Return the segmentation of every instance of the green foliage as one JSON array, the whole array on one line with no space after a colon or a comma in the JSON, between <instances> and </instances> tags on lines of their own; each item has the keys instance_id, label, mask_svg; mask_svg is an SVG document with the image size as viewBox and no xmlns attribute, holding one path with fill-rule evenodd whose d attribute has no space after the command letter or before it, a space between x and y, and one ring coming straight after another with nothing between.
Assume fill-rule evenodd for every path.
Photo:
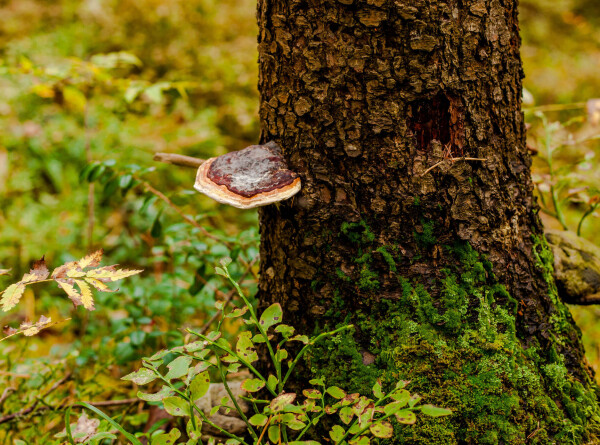
<instances>
[{"instance_id":1,"label":"green foliage","mask_svg":"<svg viewBox=\"0 0 600 445\"><path fill-rule=\"evenodd\" d=\"M231 260L227 259L217 269L217 273L227 278L235 288L243 305L240 309L221 307L222 315L216 330L205 334L191 329L186 330L200 340L187 345L161 351L150 358L143 358L143 368L122 377L139 385L146 385L159 380L163 386L160 391L152 395L137 393L144 400L161 401L166 411L175 417L188 417L196 430L205 422L231 439L247 445L248 437L234 435L218 426L196 403L209 389L211 372L218 375L228 394L212 411L235 409L247 427L247 434L256 445L266 436L273 444L284 443L310 444L303 437L309 437L319 423L331 424L322 417L340 417L327 433L334 443L366 443L370 435L379 438L391 438L394 430L391 419L401 424L415 424L417 412L433 417L450 415L453 411L431 405L418 405L419 397L412 396L404 387L407 382L398 382L386 395L379 380L372 387L373 399L357 393L350 394L336 386L326 386L323 379L310 380L312 387L302 390L303 402L299 403L297 392L287 392L286 384L300 360L316 343L351 330L351 325L343 326L329 332L323 332L311 338L294 334L294 328L282 324L282 309L278 303L269 306L259 317L236 281L232 279L227 267ZM230 387L228 374L239 371L240 365L249 370L252 376L241 383L241 387L248 395L241 398L252 404L254 412L248 416L239 405ZM254 331L241 331L233 342L224 341L222 329L224 320L228 318L242 318ZM266 346L275 375L264 376L252 364L257 358L254 341ZM282 353L288 344L293 350L292 341L305 344L294 358ZM280 334L281 339L276 340L269 330L273 327L272 332ZM166 374L160 370L164 364L168 370ZM259 399L258 392L268 393ZM174 357L171 362L167 362L166 357ZM187 441L192 445L198 441Z\"/></svg>"}]
</instances>

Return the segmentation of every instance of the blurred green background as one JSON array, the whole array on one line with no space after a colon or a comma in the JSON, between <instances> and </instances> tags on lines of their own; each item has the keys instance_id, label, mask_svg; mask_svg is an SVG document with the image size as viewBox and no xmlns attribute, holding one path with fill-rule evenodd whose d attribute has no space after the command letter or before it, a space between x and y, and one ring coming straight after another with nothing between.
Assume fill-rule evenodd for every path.
<instances>
[{"instance_id":1,"label":"blurred green background","mask_svg":"<svg viewBox=\"0 0 600 445\"><path fill-rule=\"evenodd\" d=\"M108 400L135 396L118 378L133 369L136 359L182 339L181 327L205 323L214 312L213 303L229 290L214 275L213 266L223 255L235 258L234 272L251 294L255 289L256 266L246 267L258 254L257 213L223 207L192 191L194 171L152 162L154 152L172 152L205 158L248 146L258 140L258 110L255 0L0 0L0 269L12 269L10 277L0 276L0 288L15 281L43 254L51 267L76 259L101 246L105 251L105 263L145 269L144 275L123 281L117 293L96 295L96 312L75 309L54 284L28 289L18 307L1 317L2 325L18 326L23 320L36 320L42 314L58 321L73 317L31 338L12 337L0 343L0 387L16 390L0 399L2 416L31 405L47 388L70 372L68 381L44 399L47 404L63 400ZM600 245L600 218L594 207L600 174L599 124L586 111L586 101L600 96L600 4L595 0L521 0L522 55L525 69L525 103L530 147L534 152L534 178L546 212L543 216L547 227L561 227L551 200L553 193L560 204L563 224L575 231L584 214L581 235ZM31 418L0 424L0 444L19 438L29 443L53 443L53 436L63 428L62 414L47 410ZM591 365L599 370L600 326L596 325L600 309L579 307L572 310L581 327ZM149 414L138 407L122 415L131 428L142 428Z\"/></svg>"}]
</instances>

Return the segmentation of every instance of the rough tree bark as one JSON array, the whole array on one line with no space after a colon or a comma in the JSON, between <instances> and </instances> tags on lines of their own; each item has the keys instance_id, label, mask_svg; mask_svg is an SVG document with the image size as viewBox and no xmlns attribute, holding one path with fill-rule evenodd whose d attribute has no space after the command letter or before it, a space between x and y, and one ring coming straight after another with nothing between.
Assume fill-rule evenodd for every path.
<instances>
[{"instance_id":1,"label":"rough tree bark","mask_svg":"<svg viewBox=\"0 0 600 445\"><path fill-rule=\"evenodd\" d=\"M565 306L559 301L552 275L552 257L544 238L532 189L521 104L522 74L516 0L258 0L262 143L273 139L281 145L291 168L301 175L304 187L296 199L260 210L261 238L260 304L281 302L288 322L304 333L353 322L357 331L324 344L309 357L300 377L325 376L329 383L367 394L378 376L388 383L410 379L410 390L424 395L426 402L455 409L455 415L442 419L421 418L415 426L396 428L393 444L535 444L591 442L598 433L599 411L592 372L586 364L578 330Z\"/></svg>"}]
</instances>

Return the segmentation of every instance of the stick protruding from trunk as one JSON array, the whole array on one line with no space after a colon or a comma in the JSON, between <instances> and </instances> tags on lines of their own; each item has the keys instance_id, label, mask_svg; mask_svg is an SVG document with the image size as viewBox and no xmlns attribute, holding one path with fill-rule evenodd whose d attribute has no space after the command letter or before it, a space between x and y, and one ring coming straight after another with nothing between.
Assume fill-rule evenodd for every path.
<instances>
[{"instance_id":1,"label":"stick protruding from trunk","mask_svg":"<svg viewBox=\"0 0 600 445\"><path fill-rule=\"evenodd\" d=\"M171 153L163 153L159 152L154 154L153 160L157 161L185 167L194 168L198 168L206 160L193 157Z\"/></svg>"}]
</instances>

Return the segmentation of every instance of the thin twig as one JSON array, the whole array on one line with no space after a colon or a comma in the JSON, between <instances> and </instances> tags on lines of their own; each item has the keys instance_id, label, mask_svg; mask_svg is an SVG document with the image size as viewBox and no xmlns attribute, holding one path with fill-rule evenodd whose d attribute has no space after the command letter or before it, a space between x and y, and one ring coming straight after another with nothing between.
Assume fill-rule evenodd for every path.
<instances>
[{"instance_id":1,"label":"thin twig","mask_svg":"<svg viewBox=\"0 0 600 445\"><path fill-rule=\"evenodd\" d=\"M159 152L154 154L153 160L157 161L185 167L194 168L198 168L205 160L193 157L171 153L165 153Z\"/></svg>"},{"instance_id":2,"label":"thin twig","mask_svg":"<svg viewBox=\"0 0 600 445\"><path fill-rule=\"evenodd\" d=\"M164 202L175 211L187 222L196 228L200 230L203 235L213 240L223 244L231 250L234 246L230 243L221 239L207 231L206 229L188 215L179 207L172 202L166 195L155 188L146 181L142 181L145 188ZM246 268L250 264L240 256L240 261ZM251 269L250 272L257 281L258 279L256 273Z\"/></svg>"},{"instance_id":3,"label":"thin twig","mask_svg":"<svg viewBox=\"0 0 600 445\"><path fill-rule=\"evenodd\" d=\"M0 397L0 407L1 407L10 394L15 391L15 388L9 387L5 388L5 389Z\"/></svg>"},{"instance_id":4,"label":"thin twig","mask_svg":"<svg viewBox=\"0 0 600 445\"><path fill-rule=\"evenodd\" d=\"M487 159L485 158L462 157L461 157L459 158L453 158L445 159L441 161L438 162L423 172L420 176L424 176L432 170L434 169L445 162L448 161L452 162L452 163L460 161L487 161Z\"/></svg>"},{"instance_id":5,"label":"thin twig","mask_svg":"<svg viewBox=\"0 0 600 445\"><path fill-rule=\"evenodd\" d=\"M138 398L130 398L128 399L112 400L92 402L85 402L93 406L97 407L102 406L106 407L123 405L136 403L138 402L142 402L144 401Z\"/></svg>"},{"instance_id":6,"label":"thin twig","mask_svg":"<svg viewBox=\"0 0 600 445\"><path fill-rule=\"evenodd\" d=\"M523 111L527 112L544 111L559 111L577 109L582 109L586 107L586 102L577 102L579 103L565 104L555 104L543 105L531 107L523 107Z\"/></svg>"},{"instance_id":7,"label":"thin twig","mask_svg":"<svg viewBox=\"0 0 600 445\"><path fill-rule=\"evenodd\" d=\"M0 417L0 424L4 423L13 419L21 417L30 413L35 410L36 407L39 402L64 383L73 375L69 372L62 378L53 384L42 396L35 400L31 406L23 409L15 413ZM42 407L43 410L46 407Z\"/></svg>"}]
</instances>

